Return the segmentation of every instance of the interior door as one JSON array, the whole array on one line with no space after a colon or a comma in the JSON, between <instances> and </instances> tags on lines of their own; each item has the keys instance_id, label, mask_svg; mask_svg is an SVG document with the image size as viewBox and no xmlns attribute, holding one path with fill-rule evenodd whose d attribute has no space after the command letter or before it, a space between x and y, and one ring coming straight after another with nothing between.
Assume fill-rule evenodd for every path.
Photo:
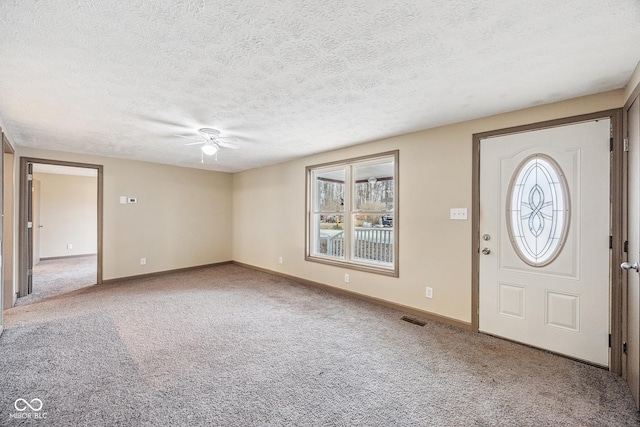
<instances>
[{"instance_id":1,"label":"interior door","mask_svg":"<svg viewBox=\"0 0 640 427\"><path fill-rule=\"evenodd\" d=\"M605 119L483 139L480 145L480 222L481 250L479 262L479 330L484 332L555 352L603 366L608 366L609 305L610 165L610 120Z\"/></svg>"},{"instance_id":2,"label":"interior door","mask_svg":"<svg viewBox=\"0 0 640 427\"><path fill-rule=\"evenodd\" d=\"M640 97L636 99L627 112L627 123L629 150L628 155L628 218L628 263L621 266L629 272L627 276L626 307L627 334L626 378L637 405L640 400L640 285L637 263L640 262L640 104Z\"/></svg>"}]
</instances>

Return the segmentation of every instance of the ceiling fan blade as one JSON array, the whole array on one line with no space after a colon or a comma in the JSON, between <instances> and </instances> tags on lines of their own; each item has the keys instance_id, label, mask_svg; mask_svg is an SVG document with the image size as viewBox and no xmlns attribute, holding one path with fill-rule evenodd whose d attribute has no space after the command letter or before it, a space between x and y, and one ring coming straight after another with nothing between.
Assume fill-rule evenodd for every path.
<instances>
[{"instance_id":1,"label":"ceiling fan blade","mask_svg":"<svg viewBox=\"0 0 640 427\"><path fill-rule=\"evenodd\" d=\"M237 141L237 138L233 136L219 136L215 137L215 139L223 141L232 142Z\"/></svg>"},{"instance_id":2,"label":"ceiling fan blade","mask_svg":"<svg viewBox=\"0 0 640 427\"><path fill-rule=\"evenodd\" d=\"M194 140L199 140L198 136L197 135L191 136L189 136L176 134L174 136L187 139Z\"/></svg>"},{"instance_id":3,"label":"ceiling fan blade","mask_svg":"<svg viewBox=\"0 0 640 427\"><path fill-rule=\"evenodd\" d=\"M201 145L206 143L206 141L198 141L196 142L184 144L186 146L197 145Z\"/></svg>"},{"instance_id":4,"label":"ceiling fan blade","mask_svg":"<svg viewBox=\"0 0 640 427\"><path fill-rule=\"evenodd\" d=\"M219 140L215 142L220 146L226 148L234 149L238 149L241 148L237 145L229 142L225 142Z\"/></svg>"}]
</instances>

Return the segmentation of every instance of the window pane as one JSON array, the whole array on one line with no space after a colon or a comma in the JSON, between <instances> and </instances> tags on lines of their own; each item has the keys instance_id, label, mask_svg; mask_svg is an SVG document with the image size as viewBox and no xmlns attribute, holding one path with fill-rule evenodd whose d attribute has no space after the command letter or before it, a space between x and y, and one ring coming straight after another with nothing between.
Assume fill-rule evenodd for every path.
<instances>
[{"instance_id":1,"label":"window pane","mask_svg":"<svg viewBox=\"0 0 640 427\"><path fill-rule=\"evenodd\" d=\"M314 253L337 258L344 258L344 215L329 215L317 214L313 216L316 234Z\"/></svg>"},{"instance_id":2,"label":"window pane","mask_svg":"<svg viewBox=\"0 0 640 427\"><path fill-rule=\"evenodd\" d=\"M398 277L398 240L397 229L398 178L397 174L399 151L396 151L307 167L307 238L305 260L318 262Z\"/></svg>"},{"instance_id":3,"label":"window pane","mask_svg":"<svg viewBox=\"0 0 640 427\"><path fill-rule=\"evenodd\" d=\"M354 260L381 265L393 265L393 259L394 231L392 227L373 226L367 219L371 219L372 216L367 214L354 214L353 243L353 256Z\"/></svg>"},{"instance_id":4,"label":"window pane","mask_svg":"<svg viewBox=\"0 0 640 427\"><path fill-rule=\"evenodd\" d=\"M316 186L316 200L315 211L330 212L344 212L345 169L339 170L316 172L315 176Z\"/></svg>"},{"instance_id":5,"label":"window pane","mask_svg":"<svg viewBox=\"0 0 640 427\"><path fill-rule=\"evenodd\" d=\"M394 169L393 161L390 160L382 163L358 165L354 167L355 188L354 189L354 205L356 210L372 212L387 212L393 210L395 192Z\"/></svg>"}]
</instances>

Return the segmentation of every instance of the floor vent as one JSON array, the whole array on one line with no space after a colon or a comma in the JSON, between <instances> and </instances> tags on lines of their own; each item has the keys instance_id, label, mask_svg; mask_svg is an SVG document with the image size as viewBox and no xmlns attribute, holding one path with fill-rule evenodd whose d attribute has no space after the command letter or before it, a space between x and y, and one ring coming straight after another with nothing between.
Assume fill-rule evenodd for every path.
<instances>
[{"instance_id":1,"label":"floor vent","mask_svg":"<svg viewBox=\"0 0 640 427\"><path fill-rule=\"evenodd\" d=\"M417 325L421 326L425 326L426 324L426 322L407 316L403 316L401 319L407 322Z\"/></svg>"}]
</instances>

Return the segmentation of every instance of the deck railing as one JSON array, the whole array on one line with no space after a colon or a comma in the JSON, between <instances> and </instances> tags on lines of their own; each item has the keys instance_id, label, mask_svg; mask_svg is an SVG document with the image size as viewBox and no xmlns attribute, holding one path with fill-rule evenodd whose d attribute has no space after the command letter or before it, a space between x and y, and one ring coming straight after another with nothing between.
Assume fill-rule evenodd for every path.
<instances>
[{"instance_id":1,"label":"deck railing","mask_svg":"<svg viewBox=\"0 0 640 427\"><path fill-rule=\"evenodd\" d=\"M353 254L355 259L385 263L393 263L393 228L355 227ZM320 239L321 247L326 248L326 256L343 257L345 248L344 241L344 230L338 233L321 235Z\"/></svg>"}]
</instances>

